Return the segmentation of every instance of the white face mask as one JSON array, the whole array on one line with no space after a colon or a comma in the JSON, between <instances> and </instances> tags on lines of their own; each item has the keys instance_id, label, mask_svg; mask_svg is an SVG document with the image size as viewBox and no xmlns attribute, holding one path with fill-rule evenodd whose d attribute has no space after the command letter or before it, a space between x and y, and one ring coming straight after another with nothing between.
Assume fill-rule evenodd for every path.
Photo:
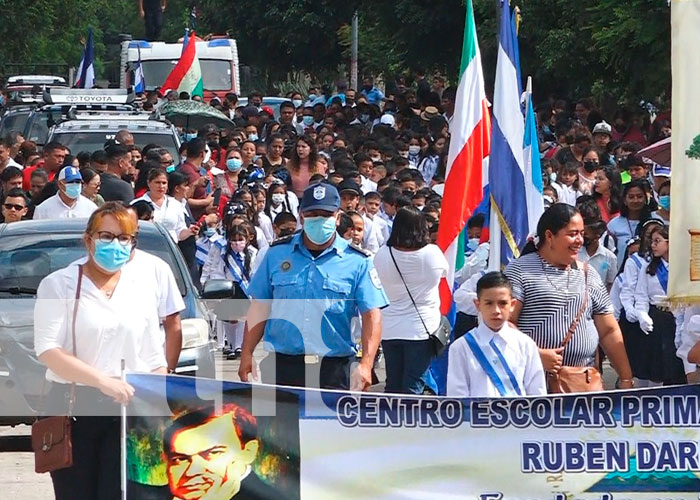
<instances>
[{"instance_id":1,"label":"white face mask","mask_svg":"<svg viewBox=\"0 0 700 500\"><path fill-rule=\"evenodd\" d=\"M281 193L275 193L271 195L271 200L273 204L278 205L283 203L285 199L285 195Z\"/></svg>"},{"instance_id":2,"label":"white face mask","mask_svg":"<svg viewBox=\"0 0 700 500\"><path fill-rule=\"evenodd\" d=\"M408 153L412 155L418 154L420 151L420 146L416 145L410 145L408 149Z\"/></svg>"}]
</instances>

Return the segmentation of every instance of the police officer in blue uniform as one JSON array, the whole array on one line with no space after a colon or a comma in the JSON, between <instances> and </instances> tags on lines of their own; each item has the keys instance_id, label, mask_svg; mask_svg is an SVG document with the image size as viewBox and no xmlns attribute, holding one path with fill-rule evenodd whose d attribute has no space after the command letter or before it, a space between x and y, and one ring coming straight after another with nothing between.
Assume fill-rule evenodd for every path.
<instances>
[{"instance_id":1,"label":"police officer in blue uniform","mask_svg":"<svg viewBox=\"0 0 700 500\"><path fill-rule=\"evenodd\" d=\"M316 388L364 390L371 384L371 370L381 337L381 320L380 309L389 304L369 254L337 235L336 228L339 218L340 197L336 188L329 183L312 184L304 191L299 209L303 231L272 243L247 289L253 302L248 314L239 372L242 381L257 377L253 359L253 351L262 338L269 354L261 363L262 378L265 383ZM356 354L355 344L351 336L351 320L360 314L362 319L362 357L357 367L352 369Z\"/></svg>"}]
</instances>

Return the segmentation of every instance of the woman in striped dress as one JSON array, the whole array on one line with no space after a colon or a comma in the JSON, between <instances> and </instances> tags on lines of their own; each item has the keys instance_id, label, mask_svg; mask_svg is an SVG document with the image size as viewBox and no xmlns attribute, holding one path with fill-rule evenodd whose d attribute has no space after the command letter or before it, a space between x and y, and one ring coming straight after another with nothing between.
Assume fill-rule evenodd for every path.
<instances>
[{"instance_id":1,"label":"woman in striped dress","mask_svg":"<svg viewBox=\"0 0 700 500\"><path fill-rule=\"evenodd\" d=\"M563 367L593 367L595 363L595 353L600 343L620 377L620 388L629 388L633 386L632 374L619 327L613 315L613 308L604 284L596 272L585 272L583 267L575 261L583 242L583 219L575 208L567 204L557 203L546 210L539 221L535 240L526 246L521 257L508 266L506 273L513 285L513 293L516 303L511 319L521 331L529 336L537 343L545 372L556 373ZM583 314L566 346L561 347L578 314L583 308Z\"/></svg>"}]
</instances>

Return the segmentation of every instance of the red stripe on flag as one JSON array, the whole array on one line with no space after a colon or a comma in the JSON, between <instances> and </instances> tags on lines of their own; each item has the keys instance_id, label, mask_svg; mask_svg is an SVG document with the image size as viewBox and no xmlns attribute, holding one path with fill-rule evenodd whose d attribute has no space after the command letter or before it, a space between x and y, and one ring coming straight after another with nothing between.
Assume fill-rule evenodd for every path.
<instances>
[{"instance_id":1,"label":"red stripe on flag","mask_svg":"<svg viewBox=\"0 0 700 500\"><path fill-rule=\"evenodd\" d=\"M481 119L475 127L462 149L455 159L446 181L441 215L438 233L437 244L444 253L464 228L468 219L479 204L483 196L483 159L489 155L490 149L490 116L486 101L482 99L481 108ZM452 299L452 284L442 279L440 285L441 312L446 315L451 307ZM450 267L454 268L456 262L449 262Z\"/></svg>"},{"instance_id":2,"label":"red stripe on flag","mask_svg":"<svg viewBox=\"0 0 700 500\"><path fill-rule=\"evenodd\" d=\"M160 91L162 95L164 95L171 90L177 90L182 80L192 65L196 54L195 38L195 34L194 30L191 34L184 52L182 53L180 58L175 66L166 79L162 86Z\"/></svg>"}]
</instances>

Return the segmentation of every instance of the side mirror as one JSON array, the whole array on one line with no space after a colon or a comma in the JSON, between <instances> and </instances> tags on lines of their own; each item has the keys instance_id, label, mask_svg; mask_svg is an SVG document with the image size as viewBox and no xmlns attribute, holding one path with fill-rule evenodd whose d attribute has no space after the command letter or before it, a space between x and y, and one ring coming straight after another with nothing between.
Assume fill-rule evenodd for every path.
<instances>
[{"instance_id":1,"label":"side mirror","mask_svg":"<svg viewBox=\"0 0 700 500\"><path fill-rule=\"evenodd\" d=\"M223 321L239 321L244 320L250 305L250 300L241 287L239 283L228 280L214 279L205 283L202 295L202 299L209 310L214 313L217 319Z\"/></svg>"}]
</instances>

